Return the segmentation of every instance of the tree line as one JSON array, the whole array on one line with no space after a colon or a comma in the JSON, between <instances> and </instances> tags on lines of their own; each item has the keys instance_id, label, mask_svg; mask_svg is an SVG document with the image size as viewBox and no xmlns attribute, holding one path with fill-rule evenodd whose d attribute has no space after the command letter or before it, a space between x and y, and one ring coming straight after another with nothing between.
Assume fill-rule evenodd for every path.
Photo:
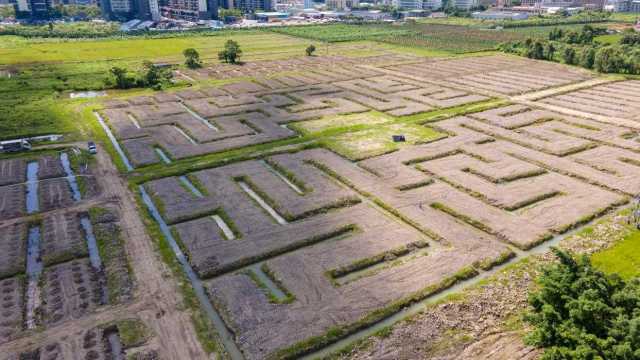
<instances>
[{"instance_id":1,"label":"tree line","mask_svg":"<svg viewBox=\"0 0 640 360\"><path fill-rule=\"evenodd\" d=\"M612 44L602 44L593 40L598 36L606 33L606 29L593 27L586 24L580 31L565 31L556 27L550 32L547 39L535 39L529 38L524 41L511 42L499 45L502 51L528 57L528 58L561 62L571 65L575 65L605 73L640 74L640 34L628 32L624 34L618 43Z\"/></svg>"}]
</instances>

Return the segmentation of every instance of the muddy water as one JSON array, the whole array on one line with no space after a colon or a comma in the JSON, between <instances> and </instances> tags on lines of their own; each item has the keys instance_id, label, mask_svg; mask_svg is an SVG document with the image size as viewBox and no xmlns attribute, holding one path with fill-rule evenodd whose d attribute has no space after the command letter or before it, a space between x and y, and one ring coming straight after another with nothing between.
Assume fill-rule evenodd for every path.
<instances>
[{"instance_id":1,"label":"muddy water","mask_svg":"<svg viewBox=\"0 0 640 360\"><path fill-rule=\"evenodd\" d=\"M181 101L180 104L182 107L194 117L198 120L202 122L210 129L216 131L220 131L218 128L208 121L192 110Z\"/></svg>"},{"instance_id":2,"label":"muddy water","mask_svg":"<svg viewBox=\"0 0 640 360\"><path fill-rule=\"evenodd\" d=\"M127 115L129 119L133 124L136 128L140 129L141 127L139 123L135 117L133 115L129 114Z\"/></svg>"},{"instance_id":3,"label":"muddy water","mask_svg":"<svg viewBox=\"0 0 640 360\"><path fill-rule=\"evenodd\" d=\"M92 267L99 276L99 280L101 292L101 303L105 305L108 301L108 289L107 289L103 266L101 259L97 242L93 230L91 222L88 216L82 216L80 219L81 225L83 229L89 252L90 262Z\"/></svg>"},{"instance_id":4,"label":"muddy water","mask_svg":"<svg viewBox=\"0 0 640 360\"><path fill-rule=\"evenodd\" d=\"M256 193L243 181L238 181L238 184L245 193L246 193L262 207L277 223L282 225L287 224L287 221L279 214L269 205Z\"/></svg>"},{"instance_id":5,"label":"muddy water","mask_svg":"<svg viewBox=\"0 0 640 360\"><path fill-rule=\"evenodd\" d=\"M285 176L270 165L270 164L263 160L259 161L271 172L277 176L291 188L297 193L302 196L304 193L302 189L292 182Z\"/></svg>"},{"instance_id":6,"label":"muddy water","mask_svg":"<svg viewBox=\"0 0 640 360\"><path fill-rule=\"evenodd\" d=\"M93 98L106 96L106 92L104 91L80 91L78 92L72 92L68 95L71 99L82 98Z\"/></svg>"},{"instance_id":7,"label":"muddy water","mask_svg":"<svg viewBox=\"0 0 640 360\"><path fill-rule=\"evenodd\" d=\"M120 146L117 140L101 116L98 112L94 112L94 114L100 124L105 131L108 137L112 143L116 151L119 155L125 166L128 171L132 171L133 167L130 162L123 150Z\"/></svg>"},{"instance_id":8,"label":"muddy water","mask_svg":"<svg viewBox=\"0 0 640 360\"><path fill-rule=\"evenodd\" d=\"M40 290L38 285L43 268L41 257L41 248L40 229L39 225L29 227L27 255L27 271L28 281L26 295L26 325L27 329L32 329L36 327L36 310L40 305L41 299L40 294Z\"/></svg>"},{"instance_id":9,"label":"muddy water","mask_svg":"<svg viewBox=\"0 0 640 360\"><path fill-rule=\"evenodd\" d=\"M30 214L39 211L38 186L39 185L38 178L38 172L39 166L37 161L33 161L28 163L27 168L27 184L26 200L27 212Z\"/></svg>"},{"instance_id":10,"label":"muddy water","mask_svg":"<svg viewBox=\"0 0 640 360\"><path fill-rule=\"evenodd\" d=\"M194 139L182 129L179 127L174 125L173 127L184 137L192 144L194 145L198 145L197 141Z\"/></svg>"},{"instance_id":11,"label":"muddy water","mask_svg":"<svg viewBox=\"0 0 640 360\"><path fill-rule=\"evenodd\" d=\"M228 225L221 216L217 215L213 215L212 218L223 233L226 239L229 240L234 240L236 237L234 233Z\"/></svg>"},{"instance_id":12,"label":"muddy water","mask_svg":"<svg viewBox=\"0 0 640 360\"><path fill-rule=\"evenodd\" d=\"M80 220L83 229L85 234L85 239L86 239L89 252L90 261L93 268L97 270L102 269L102 264L100 256L96 239L94 235L92 225L90 219L86 216L82 216Z\"/></svg>"},{"instance_id":13,"label":"muddy water","mask_svg":"<svg viewBox=\"0 0 640 360\"><path fill-rule=\"evenodd\" d=\"M202 308L213 324L227 353L232 360L240 360L244 358L234 341L233 335L226 326L220 315L216 311L206 293L205 288L172 235L169 227L165 222L142 185L140 185L139 189L141 196L151 215L158 225L162 233L169 243L177 259L180 263L185 273L193 288Z\"/></svg>"},{"instance_id":14,"label":"muddy water","mask_svg":"<svg viewBox=\"0 0 640 360\"><path fill-rule=\"evenodd\" d=\"M106 338L111 351L112 356L111 359L116 360L125 360L125 355L121 341L117 330L114 331L108 331L105 335Z\"/></svg>"},{"instance_id":15,"label":"muddy water","mask_svg":"<svg viewBox=\"0 0 640 360\"><path fill-rule=\"evenodd\" d=\"M66 174L66 178L69 183L70 187L72 191L74 201L81 201L81 195L75 175L72 170L70 164L69 158L67 153L63 152L60 156L60 159Z\"/></svg>"},{"instance_id":16,"label":"muddy water","mask_svg":"<svg viewBox=\"0 0 640 360\"><path fill-rule=\"evenodd\" d=\"M157 147L156 146L155 150L158 155L165 164L169 164L171 163L171 159L167 156L163 150Z\"/></svg>"},{"instance_id":17,"label":"muddy water","mask_svg":"<svg viewBox=\"0 0 640 360\"><path fill-rule=\"evenodd\" d=\"M201 198L204 196L203 195L194 185L188 178L188 177L183 175L179 177L179 181L181 181L192 193L194 195L197 197Z\"/></svg>"},{"instance_id":18,"label":"muddy water","mask_svg":"<svg viewBox=\"0 0 640 360\"><path fill-rule=\"evenodd\" d=\"M262 269L263 262L261 262L249 266L248 269L254 273L261 283L265 285L268 291L272 294L280 301L286 300L287 296L280 288Z\"/></svg>"}]
</instances>

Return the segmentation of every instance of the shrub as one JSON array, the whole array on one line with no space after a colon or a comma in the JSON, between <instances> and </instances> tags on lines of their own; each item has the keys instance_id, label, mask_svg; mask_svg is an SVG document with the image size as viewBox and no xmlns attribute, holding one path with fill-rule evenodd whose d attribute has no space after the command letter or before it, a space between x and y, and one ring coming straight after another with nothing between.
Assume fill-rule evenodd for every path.
<instances>
[{"instance_id":1,"label":"shrub","mask_svg":"<svg viewBox=\"0 0 640 360\"><path fill-rule=\"evenodd\" d=\"M528 344L544 348L542 360L579 359L603 359L616 360L637 359L640 355L640 281L635 279L627 283L616 275L607 275L593 267L586 255L577 259L555 248L553 250L560 262L544 269L537 281L541 288L530 296L529 302L533 309L524 319L535 327L526 339Z\"/></svg>"},{"instance_id":2,"label":"shrub","mask_svg":"<svg viewBox=\"0 0 640 360\"><path fill-rule=\"evenodd\" d=\"M571 47L569 46L564 49L563 54L563 61L567 64L572 65L576 64L576 51Z\"/></svg>"},{"instance_id":3,"label":"shrub","mask_svg":"<svg viewBox=\"0 0 640 360\"><path fill-rule=\"evenodd\" d=\"M308 46L305 51L307 56L312 56L316 49L316 47L312 44Z\"/></svg>"},{"instance_id":4,"label":"shrub","mask_svg":"<svg viewBox=\"0 0 640 360\"><path fill-rule=\"evenodd\" d=\"M594 65L596 70L603 73L616 73L620 71L625 68L625 63L624 58L618 49L611 47L605 47L601 48L596 52Z\"/></svg>"},{"instance_id":5,"label":"shrub","mask_svg":"<svg viewBox=\"0 0 640 360\"><path fill-rule=\"evenodd\" d=\"M594 65L595 61L595 57L596 51L593 47L588 47L582 50L580 61L580 65L588 69L592 69Z\"/></svg>"}]
</instances>

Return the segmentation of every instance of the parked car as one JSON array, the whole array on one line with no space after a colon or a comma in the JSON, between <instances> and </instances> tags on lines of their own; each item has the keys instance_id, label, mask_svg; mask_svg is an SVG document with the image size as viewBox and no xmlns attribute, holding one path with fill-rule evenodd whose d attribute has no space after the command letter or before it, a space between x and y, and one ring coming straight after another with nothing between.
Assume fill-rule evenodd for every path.
<instances>
[{"instance_id":1,"label":"parked car","mask_svg":"<svg viewBox=\"0 0 640 360\"><path fill-rule=\"evenodd\" d=\"M95 154L97 153L97 149L96 145L93 141L89 141L88 144L88 150L90 154Z\"/></svg>"},{"instance_id":2,"label":"parked car","mask_svg":"<svg viewBox=\"0 0 640 360\"><path fill-rule=\"evenodd\" d=\"M17 139L15 140L11 140L0 142L0 150L3 152L15 152L26 151L31 150L32 146L28 140L22 139Z\"/></svg>"}]
</instances>

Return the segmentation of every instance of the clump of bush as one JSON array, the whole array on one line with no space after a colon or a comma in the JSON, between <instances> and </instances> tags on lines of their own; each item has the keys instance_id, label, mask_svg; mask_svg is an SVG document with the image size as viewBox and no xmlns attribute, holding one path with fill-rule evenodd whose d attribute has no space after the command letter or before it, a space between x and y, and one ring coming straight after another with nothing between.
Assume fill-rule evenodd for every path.
<instances>
[{"instance_id":1,"label":"clump of bush","mask_svg":"<svg viewBox=\"0 0 640 360\"><path fill-rule=\"evenodd\" d=\"M165 84L169 83L173 76L172 72L168 69L162 68L148 61L144 61L141 71L135 72L131 72L127 69L122 67L114 67L110 69L110 75L105 81L105 86L121 89L126 89L138 87L148 87L157 90L161 90Z\"/></svg>"},{"instance_id":2,"label":"clump of bush","mask_svg":"<svg viewBox=\"0 0 640 360\"><path fill-rule=\"evenodd\" d=\"M540 289L531 295L529 300L532 310L524 319L535 327L526 339L527 343L544 349L542 360L579 359L599 359L622 360L640 358L640 280L636 279L626 282L617 275L608 275L593 267L588 257L584 256L577 258L557 249L553 250L559 262L546 268L537 280Z\"/></svg>"}]
</instances>

